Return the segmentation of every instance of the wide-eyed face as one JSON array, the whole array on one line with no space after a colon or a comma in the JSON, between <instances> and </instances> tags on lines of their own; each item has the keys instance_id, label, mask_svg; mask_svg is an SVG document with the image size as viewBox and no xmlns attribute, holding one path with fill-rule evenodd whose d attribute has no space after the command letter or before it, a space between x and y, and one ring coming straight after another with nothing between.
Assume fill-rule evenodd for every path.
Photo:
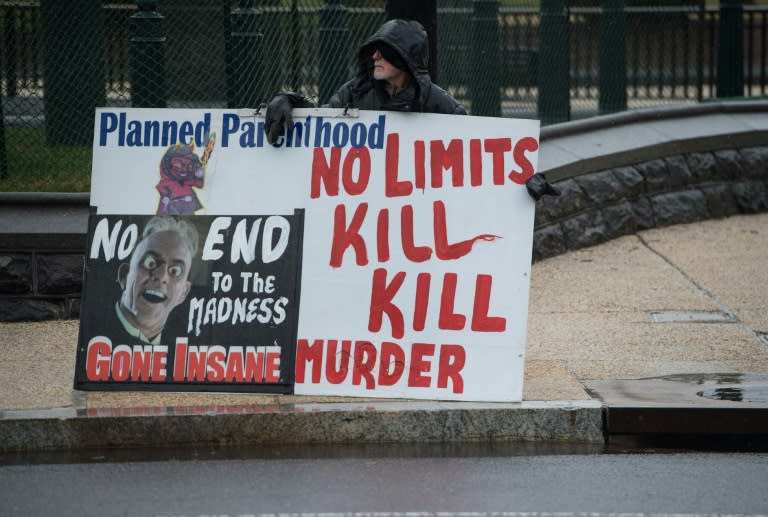
<instances>
[{"instance_id":1,"label":"wide-eyed face","mask_svg":"<svg viewBox=\"0 0 768 517\"><path fill-rule=\"evenodd\" d=\"M191 285L188 279L192 256L189 248L179 233L175 231L161 231L150 235L139 243L132 254L130 264L121 264L118 273L118 280L123 290L120 302L123 314L127 320L149 338L153 338L161 332L172 309L184 301L188 295Z\"/></svg>"}]
</instances>

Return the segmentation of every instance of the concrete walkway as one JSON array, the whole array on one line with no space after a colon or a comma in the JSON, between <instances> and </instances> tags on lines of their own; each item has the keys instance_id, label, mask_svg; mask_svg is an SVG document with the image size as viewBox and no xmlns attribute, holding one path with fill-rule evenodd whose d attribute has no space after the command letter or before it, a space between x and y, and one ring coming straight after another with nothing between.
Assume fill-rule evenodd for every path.
<instances>
[{"instance_id":1,"label":"concrete walkway","mask_svg":"<svg viewBox=\"0 0 768 517\"><path fill-rule=\"evenodd\" d=\"M483 404L236 394L101 392L72 391L78 322L0 323L0 450L211 443L222 444L429 442L543 440L602 443L606 436L652 433L767 435L768 424L768 214L757 214L654 229L538 262L533 265L523 403L517 404Z\"/></svg>"}]
</instances>

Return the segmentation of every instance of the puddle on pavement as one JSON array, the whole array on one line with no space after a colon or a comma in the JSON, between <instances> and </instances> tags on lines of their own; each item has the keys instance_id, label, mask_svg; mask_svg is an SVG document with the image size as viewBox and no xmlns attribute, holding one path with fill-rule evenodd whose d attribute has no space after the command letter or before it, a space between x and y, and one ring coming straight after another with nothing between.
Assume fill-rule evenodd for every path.
<instances>
[{"instance_id":1,"label":"puddle on pavement","mask_svg":"<svg viewBox=\"0 0 768 517\"><path fill-rule=\"evenodd\" d=\"M637 405L651 404L656 407L670 404L679 407L686 404L692 407L726 407L749 406L759 408L768 408L768 373L697 373L695 374L674 374L648 378L605 381L587 381L586 386L593 397L601 399L608 407L629 407Z\"/></svg>"},{"instance_id":2,"label":"puddle on pavement","mask_svg":"<svg viewBox=\"0 0 768 517\"><path fill-rule=\"evenodd\" d=\"M697 392L698 396L705 398L716 400L756 403L768 403L768 385L764 386L736 387L721 387Z\"/></svg>"},{"instance_id":3,"label":"puddle on pavement","mask_svg":"<svg viewBox=\"0 0 768 517\"><path fill-rule=\"evenodd\" d=\"M699 451L728 452L768 452L768 373L699 373L694 374L675 374L648 378L607 381L594 381L588 384L591 393L603 400L607 407L607 422L623 421L624 426L607 427L606 453L633 453ZM630 423L633 418L639 426L634 433ZM676 409L684 412L676 415ZM732 420L723 415L732 415Z\"/></svg>"},{"instance_id":4,"label":"puddle on pavement","mask_svg":"<svg viewBox=\"0 0 768 517\"><path fill-rule=\"evenodd\" d=\"M751 374L731 373L729 374L711 374L689 375L671 376L672 379L687 382L694 382L699 385L714 384L714 386L696 392L697 396L711 400L739 402L762 404L768 404L768 376L761 374Z\"/></svg>"}]
</instances>

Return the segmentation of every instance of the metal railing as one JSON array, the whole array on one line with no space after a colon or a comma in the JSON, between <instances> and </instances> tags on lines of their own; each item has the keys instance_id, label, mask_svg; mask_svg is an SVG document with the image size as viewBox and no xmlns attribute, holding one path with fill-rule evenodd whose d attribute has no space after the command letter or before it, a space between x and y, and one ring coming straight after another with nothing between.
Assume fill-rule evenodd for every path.
<instances>
[{"instance_id":1,"label":"metal railing","mask_svg":"<svg viewBox=\"0 0 768 517\"><path fill-rule=\"evenodd\" d=\"M715 95L716 53L718 9L686 6L626 7L628 95L635 105L652 104L656 101L698 101ZM222 105L226 103L224 75L228 5L207 5L177 3L162 7L169 33L169 55L176 50L183 58L169 60L167 71L171 88L169 96L181 103ZM317 96L318 66L318 18L321 5L290 7L263 7L264 41L274 52L267 67L271 91L286 87L308 90L308 94ZM3 30L0 52L3 97L43 97L43 81L41 24L38 1L0 1L0 20ZM537 78L539 10L503 7L499 9L502 102L535 102ZM597 99L600 8L574 7L569 10L572 101ZM438 10L440 68L440 81L466 100L471 71L471 8L446 8ZM127 104L131 102L129 44L129 21L138 9L132 3L105 3L103 7L105 26L105 86L108 104ZM768 88L768 7L744 6L745 96L765 95ZM349 8L350 43L360 43L384 18L383 5L379 8ZM349 48L349 74L354 73L354 51ZM204 80L192 80L196 70L208 71Z\"/></svg>"}]
</instances>

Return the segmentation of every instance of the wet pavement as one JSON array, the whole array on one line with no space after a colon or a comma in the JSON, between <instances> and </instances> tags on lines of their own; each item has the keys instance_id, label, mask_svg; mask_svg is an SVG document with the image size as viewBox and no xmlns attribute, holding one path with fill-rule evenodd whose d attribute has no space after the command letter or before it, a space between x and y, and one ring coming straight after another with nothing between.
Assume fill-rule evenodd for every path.
<instances>
[{"instance_id":1,"label":"wet pavement","mask_svg":"<svg viewBox=\"0 0 768 517\"><path fill-rule=\"evenodd\" d=\"M765 516L768 500L764 482L768 466L767 454L687 454L544 454L505 456L406 456L249 459L234 457L230 461L202 456L184 461L74 462L65 464L17 465L0 467L0 484L5 488L0 503L0 515L75 515L79 517L107 515L309 517L666 517Z\"/></svg>"},{"instance_id":2,"label":"wet pavement","mask_svg":"<svg viewBox=\"0 0 768 517\"><path fill-rule=\"evenodd\" d=\"M681 408L698 407L746 407L763 408L768 407L768 374L742 373L727 373L725 374L682 374L640 379L592 381L585 383L588 389L598 394L609 407L677 407Z\"/></svg>"},{"instance_id":3,"label":"wet pavement","mask_svg":"<svg viewBox=\"0 0 768 517\"><path fill-rule=\"evenodd\" d=\"M189 393L79 392L72 389L78 322L0 323L0 445L3 451L160 446L295 446L339 444L352 447L389 443L478 443L537 442L602 444L617 437L676 435L768 443L768 326L768 214L757 214L654 229L538 262L532 269L523 403L487 404L243 394Z\"/></svg>"}]
</instances>

